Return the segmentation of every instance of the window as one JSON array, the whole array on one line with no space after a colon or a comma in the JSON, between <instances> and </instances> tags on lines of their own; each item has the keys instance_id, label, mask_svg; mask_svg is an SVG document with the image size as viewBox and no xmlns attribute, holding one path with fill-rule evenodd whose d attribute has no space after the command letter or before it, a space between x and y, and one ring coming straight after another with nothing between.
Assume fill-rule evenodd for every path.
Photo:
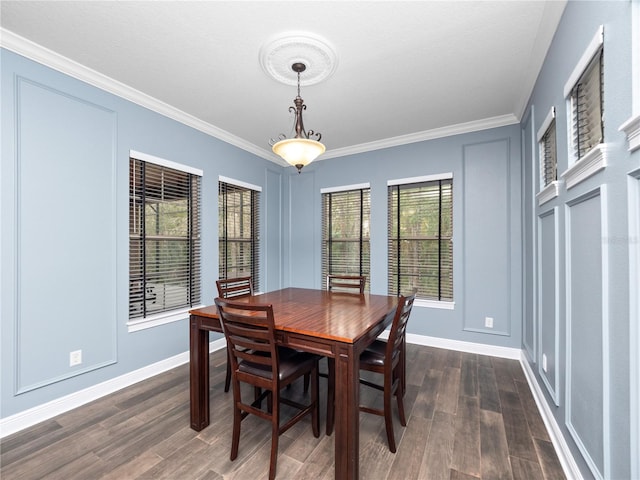
<instances>
[{"instance_id":1,"label":"window","mask_svg":"<svg viewBox=\"0 0 640 480\"><path fill-rule=\"evenodd\" d=\"M453 302L453 252L452 229L452 177L450 173L442 176L392 181L388 184L388 290L391 295L405 294L414 288L418 289L416 298L448 302Z\"/></svg>"},{"instance_id":2,"label":"window","mask_svg":"<svg viewBox=\"0 0 640 480\"><path fill-rule=\"evenodd\" d=\"M369 230L370 218L370 189L368 185L343 187L339 190L329 189L322 189L322 285L326 282L327 275L364 275L367 279L364 290L369 291L370 260Z\"/></svg>"},{"instance_id":3,"label":"window","mask_svg":"<svg viewBox=\"0 0 640 480\"><path fill-rule=\"evenodd\" d=\"M596 146L604 142L603 125L603 83L602 66L603 52L600 48L571 91L572 131L572 140L576 159L581 159Z\"/></svg>"},{"instance_id":4,"label":"window","mask_svg":"<svg viewBox=\"0 0 640 480\"><path fill-rule=\"evenodd\" d=\"M239 182L221 177L219 183L219 197L218 201L219 213L219 278L224 279L251 275L254 291L259 291L259 261L260 257L259 238L260 187Z\"/></svg>"},{"instance_id":5,"label":"window","mask_svg":"<svg viewBox=\"0 0 640 480\"><path fill-rule=\"evenodd\" d=\"M561 174L567 189L571 188L605 168L607 164L607 146L604 142L603 59L604 29L601 24L565 84L564 91L567 107L567 125L570 130L568 141L570 145L568 154L569 162L568 169Z\"/></svg>"},{"instance_id":6,"label":"window","mask_svg":"<svg viewBox=\"0 0 640 480\"><path fill-rule=\"evenodd\" d=\"M130 163L130 204L129 209L130 245L129 276L130 280L129 295L129 320L146 318L162 313L191 307L200 304L200 207L201 171L136 152L131 152Z\"/></svg>"},{"instance_id":7,"label":"window","mask_svg":"<svg viewBox=\"0 0 640 480\"><path fill-rule=\"evenodd\" d=\"M542 137L540 141L541 170L542 178L542 185L546 187L557 180L557 159L556 136L556 123L554 118Z\"/></svg>"}]
</instances>

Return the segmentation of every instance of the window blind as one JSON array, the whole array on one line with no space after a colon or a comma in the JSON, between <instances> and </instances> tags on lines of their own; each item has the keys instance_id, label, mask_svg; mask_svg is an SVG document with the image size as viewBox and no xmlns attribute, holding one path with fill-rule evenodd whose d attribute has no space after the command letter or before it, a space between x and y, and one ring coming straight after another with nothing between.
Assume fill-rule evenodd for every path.
<instances>
[{"instance_id":1,"label":"window blind","mask_svg":"<svg viewBox=\"0 0 640 480\"><path fill-rule=\"evenodd\" d=\"M260 217L259 192L249 188L219 181L219 230L218 234L219 242L219 278L224 279L245 276L251 276L254 290L259 291L259 282L260 276L259 221Z\"/></svg>"},{"instance_id":2,"label":"window blind","mask_svg":"<svg viewBox=\"0 0 640 480\"><path fill-rule=\"evenodd\" d=\"M554 119L541 139L542 167L543 186L546 186L557 180L557 154L556 131L556 123Z\"/></svg>"},{"instance_id":3,"label":"window blind","mask_svg":"<svg viewBox=\"0 0 640 480\"><path fill-rule=\"evenodd\" d=\"M594 147L604 141L603 130L603 53L600 49L574 87L571 94L573 143L577 158L580 159Z\"/></svg>"},{"instance_id":4,"label":"window blind","mask_svg":"<svg viewBox=\"0 0 640 480\"><path fill-rule=\"evenodd\" d=\"M345 191L322 193L322 286L326 281L327 275L364 275L367 279L364 290L369 291L370 257L370 247L369 243L370 229L370 188L365 188Z\"/></svg>"},{"instance_id":5,"label":"window blind","mask_svg":"<svg viewBox=\"0 0 640 480\"><path fill-rule=\"evenodd\" d=\"M130 260L129 319L148 317L153 314L198 305L200 300L200 176L136 159L130 158L130 204L129 211Z\"/></svg>"},{"instance_id":6,"label":"window blind","mask_svg":"<svg viewBox=\"0 0 640 480\"><path fill-rule=\"evenodd\" d=\"M433 181L388 186L388 292L394 295L405 294L417 287L417 298L440 301L453 301L452 183L452 179L441 179Z\"/></svg>"}]
</instances>

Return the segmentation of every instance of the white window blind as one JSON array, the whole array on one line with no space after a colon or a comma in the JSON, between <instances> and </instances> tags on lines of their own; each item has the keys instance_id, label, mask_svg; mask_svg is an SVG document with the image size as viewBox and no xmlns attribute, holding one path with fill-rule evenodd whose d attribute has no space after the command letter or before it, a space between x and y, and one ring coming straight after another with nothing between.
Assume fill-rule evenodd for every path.
<instances>
[{"instance_id":1,"label":"white window blind","mask_svg":"<svg viewBox=\"0 0 640 480\"><path fill-rule=\"evenodd\" d=\"M129 275L130 279L129 298L129 319L144 318L160 313L198 305L200 301L200 201L201 175L130 157L130 205L129 209L130 243Z\"/></svg>"},{"instance_id":2,"label":"white window blind","mask_svg":"<svg viewBox=\"0 0 640 480\"><path fill-rule=\"evenodd\" d=\"M251 276L254 291L259 291L260 270L259 272L260 259L259 236L260 192L247 186L239 185L219 180L219 197L218 201L219 211L219 278L223 279L247 276Z\"/></svg>"},{"instance_id":3,"label":"white window blind","mask_svg":"<svg viewBox=\"0 0 640 480\"><path fill-rule=\"evenodd\" d=\"M322 286L326 281L327 275L364 275L366 279L365 290L369 292L370 258L370 188L359 188L351 190L322 193Z\"/></svg>"},{"instance_id":4,"label":"white window blind","mask_svg":"<svg viewBox=\"0 0 640 480\"><path fill-rule=\"evenodd\" d=\"M572 124L572 139L575 155L577 159L581 158L597 145L604 142L603 107L603 50L600 48L576 83L571 92Z\"/></svg>"},{"instance_id":5,"label":"white window blind","mask_svg":"<svg viewBox=\"0 0 640 480\"><path fill-rule=\"evenodd\" d=\"M417 297L425 300L446 301L453 301L453 254L452 223L452 178L415 183L388 185L388 290L391 295L405 294L417 288Z\"/></svg>"}]
</instances>

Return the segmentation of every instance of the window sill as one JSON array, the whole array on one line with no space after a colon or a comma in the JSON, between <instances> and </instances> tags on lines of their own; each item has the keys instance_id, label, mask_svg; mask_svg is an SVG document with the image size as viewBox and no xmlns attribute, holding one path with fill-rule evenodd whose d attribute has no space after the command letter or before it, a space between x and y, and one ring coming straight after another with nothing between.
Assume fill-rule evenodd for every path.
<instances>
[{"instance_id":1,"label":"window sill","mask_svg":"<svg viewBox=\"0 0 640 480\"><path fill-rule=\"evenodd\" d=\"M453 310L455 306L455 302L438 301L421 299L415 299L414 306L420 307L442 309L449 310Z\"/></svg>"},{"instance_id":2,"label":"window sill","mask_svg":"<svg viewBox=\"0 0 640 480\"><path fill-rule=\"evenodd\" d=\"M569 189L580 183L606 167L606 144L602 143L596 146L581 159L576 162L565 171L562 176L566 184L567 189Z\"/></svg>"},{"instance_id":3,"label":"window sill","mask_svg":"<svg viewBox=\"0 0 640 480\"><path fill-rule=\"evenodd\" d=\"M204 307L204 305L200 305L171 311L159 313L142 319L131 320L127 322L128 332L130 333L178 321L183 320L188 318L189 314L188 312L193 309Z\"/></svg>"},{"instance_id":4,"label":"window sill","mask_svg":"<svg viewBox=\"0 0 640 480\"><path fill-rule=\"evenodd\" d=\"M637 116L631 118L618 129L625 132L629 146L628 150L632 152L640 148L640 115L635 115Z\"/></svg>"},{"instance_id":5,"label":"window sill","mask_svg":"<svg viewBox=\"0 0 640 480\"><path fill-rule=\"evenodd\" d=\"M559 181L553 181L537 194L536 198L538 199L538 205L540 206L558 196L559 186Z\"/></svg>"}]
</instances>

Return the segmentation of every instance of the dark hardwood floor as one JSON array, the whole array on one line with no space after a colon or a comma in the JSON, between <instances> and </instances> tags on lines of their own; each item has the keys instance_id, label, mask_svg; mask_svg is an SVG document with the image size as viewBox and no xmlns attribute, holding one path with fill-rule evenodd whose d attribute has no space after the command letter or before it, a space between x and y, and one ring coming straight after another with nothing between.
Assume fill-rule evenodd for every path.
<instances>
[{"instance_id":1,"label":"dark hardwood floor","mask_svg":"<svg viewBox=\"0 0 640 480\"><path fill-rule=\"evenodd\" d=\"M188 365L184 365L5 438L0 444L0 479L13 479L252 479L266 478L269 464L270 424L251 415L243 423L238 458L232 463L229 458L232 425L231 410L232 393L224 394L225 351L211 354L211 425L201 432L191 431L189 417L189 382ZM565 477L518 361L408 344L408 370L405 406L408 422L406 428L401 427L394 409L397 454L388 451L383 417L360 413L360 478L368 480L444 479L448 480L499 479L561 479ZM280 437L277 479L333 480L333 436L313 438L310 421L302 421ZM361 401L381 405L381 393L362 386ZM301 383L287 393L298 397L303 394ZM321 398L326 396L326 383L321 378ZM320 419L324 422L324 397Z\"/></svg>"}]
</instances>

